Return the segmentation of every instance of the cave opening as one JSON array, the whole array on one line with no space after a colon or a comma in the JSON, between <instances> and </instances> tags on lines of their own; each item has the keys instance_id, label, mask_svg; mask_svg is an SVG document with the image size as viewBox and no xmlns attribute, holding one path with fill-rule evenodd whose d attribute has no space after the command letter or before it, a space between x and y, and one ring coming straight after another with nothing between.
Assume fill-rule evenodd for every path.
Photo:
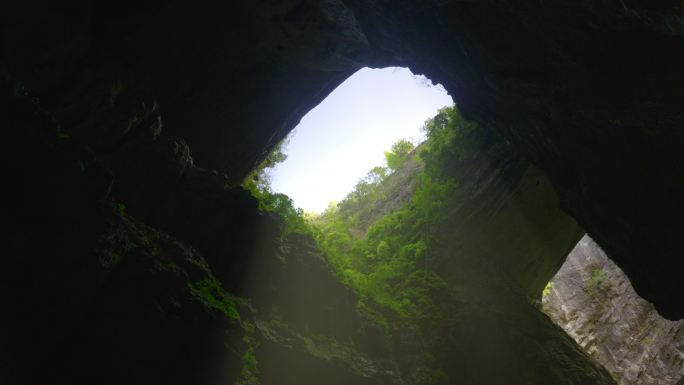
<instances>
[{"instance_id":1,"label":"cave opening","mask_svg":"<svg viewBox=\"0 0 684 385\"><path fill-rule=\"evenodd\" d=\"M489 147L491 138L461 116L444 88L403 68L363 69L350 77L304 117L298 126L282 141L253 174L270 193L256 196L285 218L287 231L309 234L336 277L335 284L299 273L297 283L288 289L287 299L267 300L282 303L277 318L300 321L305 329L313 325L335 334L355 320L326 319L303 304L328 303L333 296L336 309L348 307L372 319L375 326L404 322L416 328L423 338L438 338L416 321L420 317L436 323L452 318L464 296L478 297L499 296L494 302L518 301L501 294L511 287L492 282L485 291L468 281L497 270L520 280L514 284L527 290L530 297L542 296L541 309L621 384L628 384L638 376L671 382L678 375L676 350L668 339L674 339L683 325L662 319L653 308L634 293L626 277L584 233L576 223L558 210L558 199L546 176L501 143ZM466 235L445 242L449 245L432 251L434 238L447 238L434 230L434 224L457 228L462 225L439 216L440 209L470 215L486 207L475 201L456 209L453 197L463 193L455 188L456 180L425 178L425 162L439 164L442 173L450 167L475 169L457 176L476 179L458 181L466 189L483 187L476 175L492 163L509 164L493 173L498 178L520 178L505 190L517 196L494 215L502 225L480 228L477 222L465 222L479 230L461 229ZM434 370L435 382L442 376L458 376L448 370L449 361L463 352L432 342L428 351L446 349L419 370ZM259 349L265 379L290 375L270 345ZM457 148L456 154L436 151L437 143L425 144L426 139L447 140L439 135L427 138L428 128L453 128L457 139L448 138L448 145ZM400 139L408 139L412 161L391 168L387 152ZM537 255L527 264L501 262L490 252L519 246L521 254ZM553 275L559 266L543 260L563 254L571 253L563 266L543 291L538 282ZM375 336L368 349L386 349L386 336ZM344 303L346 289L361 297L357 305ZM481 195L499 195L498 180ZM451 330L453 340L466 338L461 330ZM502 349L500 340L482 350ZM643 355L642 341L647 339L649 354ZM419 231L406 225L422 220ZM292 242L291 248L301 247L302 240ZM612 316L613 324L604 320ZM622 341L630 333L633 338Z\"/></svg>"},{"instance_id":2,"label":"cave opening","mask_svg":"<svg viewBox=\"0 0 684 385\"><path fill-rule=\"evenodd\" d=\"M669 319L684 318L682 239L684 224L682 149L684 60L681 0L609 2L578 2L364 1L360 0L211 2L190 6L185 2L118 2L114 8L70 0L48 7L25 2L4 12L0 82L1 120L6 130L9 248L6 252L1 383L222 384L560 384L614 385L619 382L539 310L537 296L586 230L616 262L641 294ZM453 108L432 121L436 133L466 132L461 136L445 135L432 149L432 169L449 173L419 180L424 187L411 208L394 214L372 205L348 206L352 225L340 229L332 219L324 236L281 229L282 219L259 211L255 200L237 185L306 112L359 67L402 64L428 75L449 89L464 115L499 136L495 139L467 124ZM651 379L645 372L636 384L684 384L684 332L663 340L676 349L671 354L654 351L648 322L636 330L613 335L631 342L643 356L656 357L653 369L663 374L661 363L673 359L671 379ZM581 273L589 295L609 293L610 303L599 300L597 310L613 302L609 265L598 263ZM624 347L608 345L608 359L620 360ZM396 178L389 188L405 191L411 180ZM332 251L333 273L317 243ZM372 239L355 241L375 221ZM427 226L434 214L443 216L443 224ZM258 293L238 290L248 280ZM273 193L271 204L288 203L283 197ZM475 152L459 151L475 143Z\"/></svg>"},{"instance_id":3,"label":"cave opening","mask_svg":"<svg viewBox=\"0 0 684 385\"><path fill-rule=\"evenodd\" d=\"M439 109L452 105L453 101L442 85L433 83L425 76L413 74L408 68L390 67L373 69L366 67L356 72L341 84L317 106L307 113L277 149L281 154L273 166L265 170L262 176L274 192L286 194L293 199L295 206L309 213L321 213L330 205L342 200L373 167L387 167L383 151L391 151L392 146L399 141L409 142L415 146L426 138L421 128L426 120L435 115Z\"/></svg>"}]
</instances>

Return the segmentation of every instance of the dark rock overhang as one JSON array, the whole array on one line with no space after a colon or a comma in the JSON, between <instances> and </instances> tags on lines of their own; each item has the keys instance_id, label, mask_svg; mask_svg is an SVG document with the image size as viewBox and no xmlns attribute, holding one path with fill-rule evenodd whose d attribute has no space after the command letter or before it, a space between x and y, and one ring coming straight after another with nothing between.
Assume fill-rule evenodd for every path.
<instances>
[{"instance_id":1,"label":"dark rock overhang","mask_svg":"<svg viewBox=\"0 0 684 385\"><path fill-rule=\"evenodd\" d=\"M348 76L363 66L403 65L444 85L466 116L509 141L551 178L565 208L627 273L639 294L655 304L662 315L671 319L684 318L684 306L678 294L684 292L682 248L684 175L682 156L684 117L684 7L680 1L578 2L406 1L388 2L328 1L188 3L179 1L168 3L117 2L107 7L78 1L42 4L24 4L3 14L2 78L6 85L29 89L75 138L116 165L123 165L125 143L153 134L139 128L163 122L164 134L185 139L198 166L227 173L229 183L236 184L307 112Z\"/></svg>"}]
</instances>

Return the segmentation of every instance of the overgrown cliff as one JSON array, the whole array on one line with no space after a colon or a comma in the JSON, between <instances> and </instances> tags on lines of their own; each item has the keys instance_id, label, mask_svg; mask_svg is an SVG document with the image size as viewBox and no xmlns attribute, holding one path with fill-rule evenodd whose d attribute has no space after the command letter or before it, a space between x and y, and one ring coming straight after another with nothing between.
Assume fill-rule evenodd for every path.
<instances>
[{"instance_id":1,"label":"overgrown cliff","mask_svg":"<svg viewBox=\"0 0 684 385\"><path fill-rule=\"evenodd\" d=\"M345 199L316 218L309 229L283 194L256 191L266 209L282 213L292 229L310 233L320 246L340 280L358 295L357 309L383 329L392 355L399 363L401 381L408 384L455 384L463 382L478 384L528 383L541 384L556 382L610 384L612 380L604 370L592 362L563 332L537 309L534 298L538 297L544 284L543 277L551 274L557 265L544 266L538 259L555 259L558 265L581 233L576 224L559 211L555 194L541 175L504 143L495 141L475 125L464 120L455 107L443 110L425 125L429 139L399 162L393 152L386 154L389 168L375 167ZM499 231L500 226L515 228L514 241ZM530 259L522 266L505 259L510 255ZM496 371L487 370L488 362L498 362ZM499 203L494 210L487 208L492 199Z\"/></svg>"}]
</instances>

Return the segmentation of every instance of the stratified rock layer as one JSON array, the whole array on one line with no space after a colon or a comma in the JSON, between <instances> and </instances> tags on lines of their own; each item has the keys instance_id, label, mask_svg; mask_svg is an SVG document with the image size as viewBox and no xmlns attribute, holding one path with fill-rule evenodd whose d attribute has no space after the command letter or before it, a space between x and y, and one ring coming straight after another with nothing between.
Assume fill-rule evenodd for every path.
<instances>
[{"instance_id":1,"label":"stratified rock layer","mask_svg":"<svg viewBox=\"0 0 684 385\"><path fill-rule=\"evenodd\" d=\"M551 290L543 299L543 307L545 312L613 375L621 385L674 385L684 374L684 321L669 321L662 318L650 303L639 297L624 274L589 237L585 236L572 251L559 271L551 282Z\"/></svg>"}]
</instances>

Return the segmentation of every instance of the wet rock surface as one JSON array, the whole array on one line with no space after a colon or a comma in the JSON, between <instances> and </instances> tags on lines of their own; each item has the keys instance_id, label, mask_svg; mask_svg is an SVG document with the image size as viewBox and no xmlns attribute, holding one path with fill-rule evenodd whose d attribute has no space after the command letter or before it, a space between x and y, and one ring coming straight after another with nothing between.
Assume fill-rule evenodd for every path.
<instances>
[{"instance_id":1,"label":"wet rock surface","mask_svg":"<svg viewBox=\"0 0 684 385\"><path fill-rule=\"evenodd\" d=\"M684 321L669 321L661 317L653 306L635 293L628 279L591 238L585 236L576 246L552 281L550 292L543 299L543 310L589 353L611 373L620 385L674 385L684 374Z\"/></svg>"}]
</instances>

